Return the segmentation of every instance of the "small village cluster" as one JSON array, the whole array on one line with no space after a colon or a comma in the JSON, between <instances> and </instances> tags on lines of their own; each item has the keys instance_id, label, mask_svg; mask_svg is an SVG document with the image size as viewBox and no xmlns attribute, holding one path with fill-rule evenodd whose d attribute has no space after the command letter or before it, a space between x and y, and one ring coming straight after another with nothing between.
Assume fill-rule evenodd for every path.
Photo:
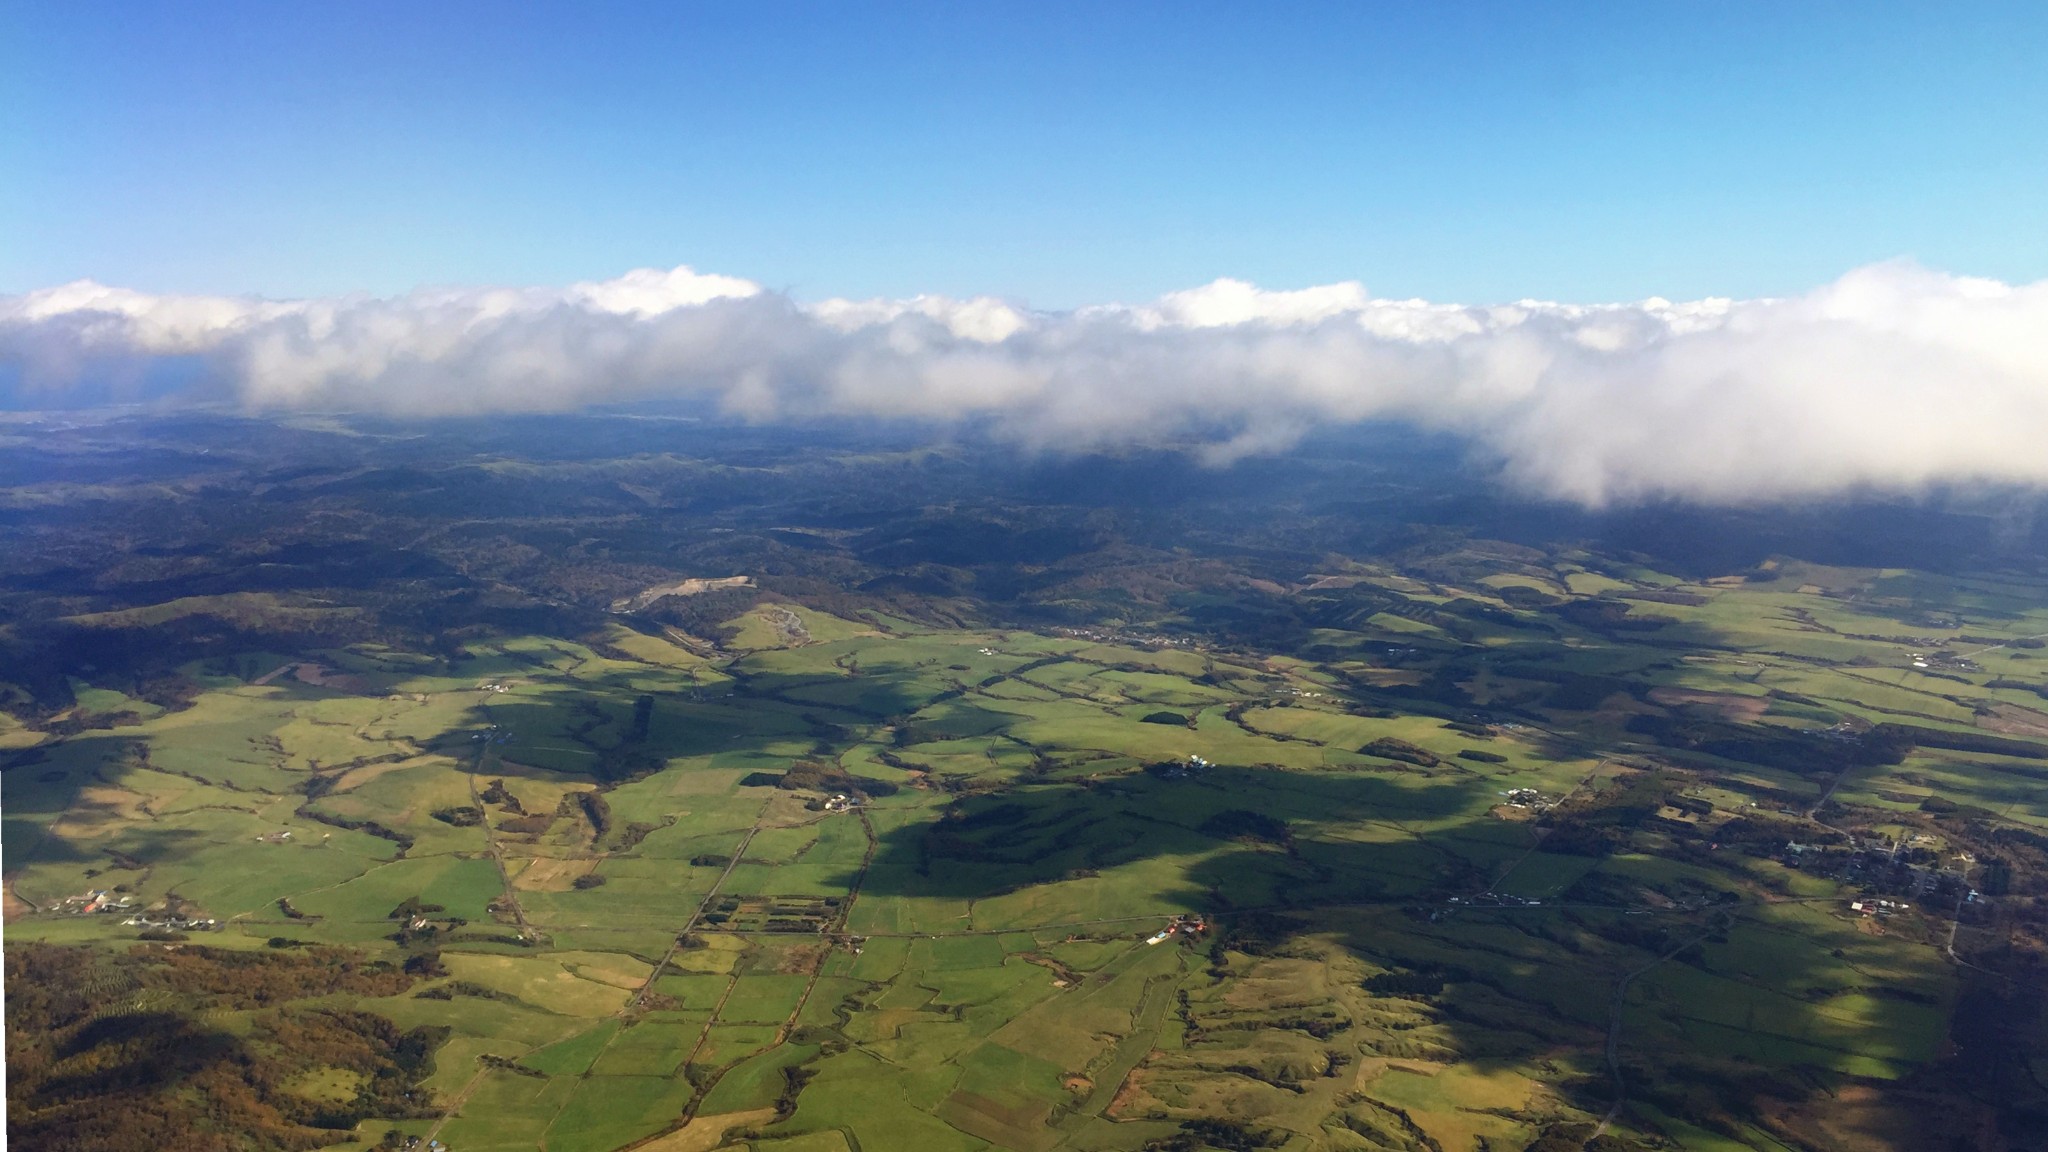
<instances>
[{"instance_id":1,"label":"small village cluster","mask_svg":"<svg viewBox=\"0 0 2048 1152\"><path fill-rule=\"evenodd\" d=\"M1199 646L1192 637L1158 634L1146 634L1126 633L1116 630L1061 626L1050 629L1054 634L1104 643L1153 647L1177 647L1190 648Z\"/></svg>"},{"instance_id":2,"label":"small village cluster","mask_svg":"<svg viewBox=\"0 0 2048 1152\"><path fill-rule=\"evenodd\" d=\"M1911 666L1916 669L1930 671L1935 670L1957 672L1972 672L1981 670L1976 663L1964 657L1938 652L1923 653L1915 652L1910 654Z\"/></svg>"},{"instance_id":3,"label":"small village cluster","mask_svg":"<svg viewBox=\"0 0 2048 1152\"><path fill-rule=\"evenodd\" d=\"M108 890L90 890L79 895L65 898L52 905L49 912L66 915L107 915L133 913L120 922L125 926L162 931L213 931L220 927L219 921L211 918L191 917L180 913L163 910L133 912L138 899L130 895L118 895Z\"/></svg>"},{"instance_id":4,"label":"small village cluster","mask_svg":"<svg viewBox=\"0 0 2048 1152\"><path fill-rule=\"evenodd\" d=\"M1449 897L1447 903L1455 905L1488 906L1509 906L1536 907L1544 904L1541 899L1516 896L1492 891L1488 891L1468 898L1456 896Z\"/></svg>"},{"instance_id":5,"label":"small village cluster","mask_svg":"<svg viewBox=\"0 0 2048 1152\"><path fill-rule=\"evenodd\" d=\"M1874 885L1891 890L1894 894L1913 895L1954 892L1967 887L1968 870L1976 861L1967 853L1959 853L1943 863L1932 851L1935 840L1919 833L1900 841L1879 835L1861 840L1852 836L1845 845L1825 846L1788 841L1778 859L1788 867L1845 883Z\"/></svg>"}]
</instances>

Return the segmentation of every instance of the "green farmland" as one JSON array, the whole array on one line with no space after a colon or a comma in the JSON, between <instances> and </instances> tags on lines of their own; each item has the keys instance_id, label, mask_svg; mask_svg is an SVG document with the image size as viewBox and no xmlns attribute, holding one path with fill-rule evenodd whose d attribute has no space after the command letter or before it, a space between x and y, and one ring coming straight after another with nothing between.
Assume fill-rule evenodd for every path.
<instances>
[{"instance_id":1,"label":"green farmland","mask_svg":"<svg viewBox=\"0 0 2048 1152\"><path fill-rule=\"evenodd\" d=\"M1897 838L1941 847L1928 796L2025 828L2045 824L2034 759L1929 748L1824 774L1752 750L1757 733L1859 732L1890 721L1968 732L1973 717L2038 715L1991 679L2025 669L2025 647L1984 653L1977 675L1938 680L1795 572L1733 588L1563 574L1555 587L1660 590L1661 637L1686 633L1689 655L1640 646L1571 617L1540 637L1486 620L1457 649L1366 613L1311 658L1043 631L947 629L768 607L735 622L725 651L711 655L641 632L473 641L456 660L365 645L188 667L203 691L177 711L79 695L123 722L50 739L11 736L5 784L9 942L268 956L342 948L403 987L319 999L442 1037L419 1087L436 1103L412 1118L363 1118L337 1148L360 1151L418 1134L462 1152L754 1149L1521 1149L1554 1128L1601 1121L1614 1091L1608 1044L1637 1101L1608 1130L1643 1147L1786 1147L1700 1094L1718 1078L1781 1074L1835 1095L1819 1130L1942 1057L1959 992L1944 921L1912 912L1880 923L1846 910L1856 882L1787 865L1783 845L1891 813ZM116 891L133 914L79 914L70 897ZM211 1027L249 1031L269 1008L212 1009ZM2039 612L2011 607L1998 636L2048 631ZM305 1090L351 1092L335 1069ZM125 923L179 914L174 933Z\"/></svg>"}]
</instances>

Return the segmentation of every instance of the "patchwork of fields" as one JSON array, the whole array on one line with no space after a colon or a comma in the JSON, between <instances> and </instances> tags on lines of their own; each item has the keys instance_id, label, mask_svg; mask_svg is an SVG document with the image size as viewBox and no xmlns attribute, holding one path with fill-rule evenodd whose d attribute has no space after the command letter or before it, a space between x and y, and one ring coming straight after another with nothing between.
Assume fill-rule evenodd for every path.
<instances>
[{"instance_id":1,"label":"patchwork of fields","mask_svg":"<svg viewBox=\"0 0 2048 1152\"><path fill-rule=\"evenodd\" d=\"M79 709L122 719L60 737L4 730L8 940L129 948L139 935L123 914L72 914L66 899L106 889L144 910L220 922L165 945L268 953L344 945L407 971L402 993L309 1000L448 1031L422 1084L447 1115L361 1122L346 1149L419 1134L459 1152L661 1150L1120 1149L1202 1147L1519 1150L1555 1126L1602 1121L1618 1072L1635 1092L1608 1132L1695 1149L1781 1148L1791 1132L1854 1133L1860 1086L1908 1084L1949 1045L1960 947L1997 926L1962 903L1871 919L1846 909L1859 880L1786 861L1786 834L1739 841L1766 813L1809 841L1851 831L1922 849L1926 876L1985 886L1929 814L1962 807L2018 830L2048 826L2038 763L2023 746L1963 752L1921 742L1891 762L1812 766L1751 752L1757 730L1848 742L1883 725L2048 738L2040 694L2026 686L2048 623L2035 587L1926 583L1914 574L1787 571L1731 586L1564 569L1457 589L1378 575L1336 588L1327 626L1291 655L1048 632L943 630L767 603L740 620L724 653L651 629L471 642L457 659L370 646L208 661L184 670L205 689L180 711L81 685ZM1748 1076L1783 1079L1803 1094L1773 1131L1713 1099ZM1920 615L1901 623L1832 593L1853 586ZM1421 606L1401 615L1342 599L1377 587ZM1529 596L1600 606L1599 613L1539 615Z\"/></svg>"}]
</instances>

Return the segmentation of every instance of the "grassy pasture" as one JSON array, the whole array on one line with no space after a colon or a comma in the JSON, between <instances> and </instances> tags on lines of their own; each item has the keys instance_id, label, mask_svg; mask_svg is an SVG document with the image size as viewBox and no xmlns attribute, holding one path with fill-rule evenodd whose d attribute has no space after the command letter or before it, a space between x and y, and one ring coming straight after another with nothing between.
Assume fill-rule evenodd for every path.
<instances>
[{"instance_id":1,"label":"grassy pasture","mask_svg":"<svg viewBox=\"0 0 2048 1152\"><path fill-rule=\"evenodd\" d=\"M660 1019L652 1018L633 1024L616 1033L590 1067L592 1077L615 1076L669 1077L675 1073L696 1043L705 1023L704 1015L674 1013Z\"/></svg>"},{"instance_id":2,"label":"grassy pasture","mask_svg":"<svg viewBox=\"0 0 2048 1152\"><path fill-rule=\"evenodd\" d=\"M458 953L444 953L444 961L456 977L566 1015L600 1019L618 1011L626 1002L631 991L604 978L608 973L601 969L586 979L555 958Z\"/></svg>"},{"instance_id":3,"label":"grassy pasture","mask_svg":"<svg viewBox=\"0 0 2048 1152\"><path fill-rule=\"evenodd\" d=\"M808 976L762 974L738 976L717 1015L721 1023L748 1023L779 1024L794 1012L809 983Z\"/></svg>"},{"instance_id":4,"label":"grassy pasture","mask_svg":"<svg viewBox=\"0 0 2048 1152\"><path fill-rule=\"evenodd\" d=\"M449 1147L509 1152L534 1148L536 1132L545 1131L579 1087L579 1081L571 1078L536 1079L507 1072L487 1072L466 1100L459 1115L449 1120L440 1137Z\"/></svg>"},{"instance_id":5,"label":"grassy pasture","mask_svg":"<svg viewBox=\"0 0 2048 1152\"><path fill-rule=\"evenodd\" d=\"M544 1047L525 1058L521 1063L551 1076L568 1077L582 1076L608 1045L619 1028L618 1021L607 1019L571 1037Z\"/></svg>"},{"instance_id":6,"label":"grassy pasture","mask_svg":"<svg viewBox=\"0 0 2048 1152\"><path fill-rule=\"evenodd\" d=\"M616 1076L592 1076L577 1082L569 1098L546 1130L546 1147L555 1152L606 1152L663 1128L679 1114L691 1091L686 1081L664 1077L634 1075Z\"/></svg>"},{"instance_id":7,"label":"grassy pasture","mask_svg":"<svg viewBox=\"0 0 2048 1152\"><path fill-rule=\"evenodd\" d=\"M801 1066L815 1060L822 1050L820 1046L788 1043L744 1059L725 1073L704 1100L702 1113L710 1115L772 1108L785 1086L785 1070Z\"/></svg>"},{"instance_id":8,"label":"grassy pasture","mask_svg":"<svg viewBox=\"0 0 2048 1152\"><path fill-rule=\"evenodd\" d=\"M402 902L416 896L424 903L441 905L447 913L476 922L490 920L487 907L503 890L494 866L487 860L449 855L399 859L363 872L360 876L329 888L305 891L293 897L293 903L307 913L334 920L367 923L387 920L390 912Z\"/></svg>"}]
</instances>

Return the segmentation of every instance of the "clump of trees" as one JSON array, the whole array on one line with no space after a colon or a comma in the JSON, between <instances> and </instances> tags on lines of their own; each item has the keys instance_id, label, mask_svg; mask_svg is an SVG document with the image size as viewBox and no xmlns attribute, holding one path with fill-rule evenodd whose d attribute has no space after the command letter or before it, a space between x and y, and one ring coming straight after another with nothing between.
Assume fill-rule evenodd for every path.
<instances>
[{"instance_id":1,"label":"clump of trees","mask_svg":"<svg viewBox=\"0 0 2048 1152\"><path fill-rule=\"evenodd\" d=\"M1545 851L1601 858L1626 844L1634 829L1651 817L1675 795L1683 780L1671 772L1656 770L1620 776L1592 795L1576 797L1548 811L1542 820L1550 829L1543 842Z\"/></svg>"},{"instance_id":2,"label":"clump of trees","mask_svg":"<svg viewBox=\"0 0 2048 1152\"><path fill-rule=\"evenodd\" d=\"M615 853L629 852L654 831L658 830L661 825L637 821L632 821L625 825L610 850ZM674 823L672 817L668 823Z\"/></svg>"},{"instance_id":3,"label":"clump of trees","mask_svg":"<svg viewBox=\"0 0 2048 1152\"><path fill-rule=\"evenodd\" d=\"M403 920L419 915L427 915L445 911L445 907L439 904L423 902L419 896L415 895L406 899L392 909L387 915L386 919Z\"/></svg>"},{"instance_id":4,"label":"clump of trees","mask_svg":"<svg viewBox=\"0 0 2048 1152\"><path fill-rule=\"evenodd\" d=\"M1362 754L1408 763L1423 767L1436 767L1442 760L1432 752L1406 741L1391 737L1382 737L1367 744L1359 750Z\"/></svg>"},{"instance_id":5,"label":"clump of trees","mask_svg":"<svg viewBox=\"0 0 2048 1152\"><path fill-rule=\"evenodd\" d=\"M770 786L790 790L813 791L881 796L892 795L897 787L889 782L866 777L856 777L831 764L806 760L796 762L781 774L762 772L751 773L739 782L745 786Z\"/></svg>"},{"instance_id":6,"label":"clump of trees","mask_svg":"<svg viewBox=\"0 0 2048 1152\"><path fill-rule=\"evenodd\" d=\"M580 790L568 793L562 798L559 815L572 815L579 811L589 820L597 836L601 838L610 830L612 817L609 805L601 793L594 790Z\"/></svg>"},{"instance_id":7,"label":"clump of trees","mask_svg":"<svg viewBox=\"0 0 2048 1152\"><path fill-rule=\"evenodd\" d=\"M285 1001L342 991L377 997L403 991L413 979L346 948L237 952L188 945L176 951L144 946L118 956L91 949L26 943L7 949L6 1032L8 1135L22 1147L98 1152L295 1152L335 1142L364 1119L433 1115L429 1094L420 1087L448 1030L428 1027L403 1030L388 1020L366 1012L289 1007ZM314 1100L285 1089L296 1077L326 1068L351 1072L356 1091L346 1100ZM258 1008L247 1035L231 1035L204 1025L195 1013L212 1008ZM148 988L168 991L170 1008L126 1012L109 1003L109 994Z\"/></svg>"},{"instance_id":8,"label":"clump of trees","mask_svg":"<svg viewBox=\"0 0 2048 1152\"><path fill-rule=\"evenodd\" d=\"M1392 970L1377 974L1362 981L1362 988L1377 996L1424 999L1438 995L1453 976L1449 971L1434 965L1411 970Z\"/></svg>"},{"instance_id":9,"label":"clump of trees","mask_svg":"<svg viewBox=\"0 0 2048 1152\"><path fill-rule=\"evenodd\" d=\"M1238 1122L1224 1119L1198 1118L1181 1121L1181 1131L1175 1135L1148 1141L1144 1148L1149 1152L1202 1152L1209 1149L1220 1149L1226 1152L1254 1152L1258 1149L1277 1147L1286 1142L1287 1134L1276 1130L1254 1129Z\"/></svg>"},{"instance_id":10,"label":"clump of trees","mask_svg":"<svg viewBox=\"0 0 2048 1152\"><path fill-rule=\"evenodd\" d=\"M1872 736L1889 744L1900 751L1914 746L1938 748L2039 760L2048 759L2048 745L1974 732L1962 732L1898 723L1886 723L1875 726Z\"/></svg>"},{"instance_id":11,"label":"clump of trees","mask_svg":"<svg viewBox=\"0 0 2048 1152\"><path fill-rule=\"evenodd\" d=\"M287 953L260 953L185 944L174 951L143 947L130 955L139 959L136 975L142 985L176 992L202 1008L258 1009L304 997L338 994L378 997L400 994L412 986L412 978L387 961L375 960L356 950L325 946Z\"/></svg>"},{"instance_id":12,"label":"clump of trees","mask_svg":"<svg viewBox=\"0 0 2048 1152\"><path fill-rule=\"evenodd\" d=\"M480 800L485 803L499 805L506 810L516 814L525 814L525 810L517 797L506 788L503 779L493 779L480 794Z\"/></svg>"}]
</instances>

